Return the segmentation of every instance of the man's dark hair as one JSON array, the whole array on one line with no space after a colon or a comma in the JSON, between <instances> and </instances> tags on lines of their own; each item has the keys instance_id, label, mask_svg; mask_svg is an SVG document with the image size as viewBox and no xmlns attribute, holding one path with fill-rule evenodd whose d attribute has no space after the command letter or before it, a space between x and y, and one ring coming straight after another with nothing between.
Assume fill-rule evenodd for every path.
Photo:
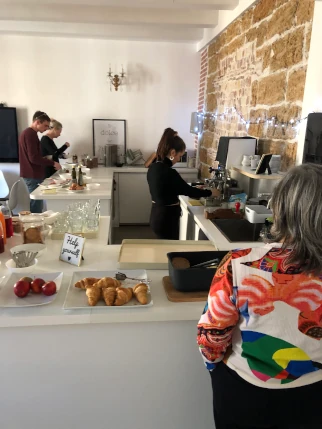
<instances>
[{"instance_id":1,"label":"man's dark hair","mask_svg":"<svg viewBox=\"0 0 322 429\"><path fill-rule=\"evenodd\" d=\"M46 121L50 122L50 119L48 115L44 112L40 111L36 111L34 115L33 116L33 122L37 120L39 120L42 124L45 120Z\"/></svg>"}]
</instances>

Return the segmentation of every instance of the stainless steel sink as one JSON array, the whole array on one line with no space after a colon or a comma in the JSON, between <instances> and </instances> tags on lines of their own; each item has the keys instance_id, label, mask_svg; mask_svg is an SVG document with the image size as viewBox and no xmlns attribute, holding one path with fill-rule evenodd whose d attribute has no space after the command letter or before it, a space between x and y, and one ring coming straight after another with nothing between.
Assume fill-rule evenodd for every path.
<instances>
[{"instance_id":1,"label":"stainless steel sink","mask_svg":"<svg viewBox=\"0 0 322 429\"><path fill-rule=\"evenodd\" d=\"M259 241L260 232L264 224L253 224L244 219L215 219L211 221L222 233L230 242L254 242Z\"/></svg>"}]
</instances>

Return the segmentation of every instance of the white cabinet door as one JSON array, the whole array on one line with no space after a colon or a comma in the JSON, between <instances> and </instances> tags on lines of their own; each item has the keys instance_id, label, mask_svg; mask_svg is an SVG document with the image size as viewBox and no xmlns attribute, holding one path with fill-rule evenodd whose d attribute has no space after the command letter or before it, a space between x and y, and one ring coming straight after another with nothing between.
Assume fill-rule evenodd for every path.
<instances>
[{"instance_id":1,"label":"white cabinet door","mask_svg":"<svg viewBox=\"0 0 322 429\"><path fill-rule=\"evenodd\" d=\"M147 181L147 172L142 173L136 172L138 173L119 173L118 183L119 211L119 224L149 224L150 214L152 202Z\"/></svg>"}]
</instances>

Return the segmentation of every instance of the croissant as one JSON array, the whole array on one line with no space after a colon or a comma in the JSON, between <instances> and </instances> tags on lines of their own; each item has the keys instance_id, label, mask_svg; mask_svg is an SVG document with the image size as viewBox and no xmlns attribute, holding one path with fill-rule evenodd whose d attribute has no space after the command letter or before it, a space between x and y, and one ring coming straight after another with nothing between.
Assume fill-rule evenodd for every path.
<instances>
[{"instance_id":1,"label":"croissant","mask_svg":"<svg viewBox=\"0 0 322 429\"><path fill-rule=\"evenodd\" d=\"M90 286L86 288L86 293L88 300L88 304L91 306L96 306L96 305L101 297L101 289L94 286Z\"/></svg>"},{"instance_id":2,"label":"croissant","mask_svg":"<svg viewBox=\"0 0 322 429\"><path fill-rule=\"evenodd\" d=\"M100 280L97 278L85 278L75 283L75 285L74 285L76 288L85 289L90 286L94 286L92 285Z\"/></svg>"},{"instance_id":3,"label":"croissant","mask_svg":"<svg viewBox=\"0 0 322 429\"><path fill-rule=\"evenodd\" d=\"M112 287L107 287L109 288L101 288L104 300L107 306L113 306L117 293L116 288Z\"/></svg>"},{"instance_id":4,"label":"croissant","mask_svg":"<svg viewBox=\"0 0 322 429\"><path fill-rule=\"evenodd\" d=\"M146 284L142 283L141 283L134 286L133 291L134 295L139 303L143 305L146 305L148 301L148 297L147 294L148 290L148 286Z\"/></svg>"},{"instance_id":5,"label":"croissant","mask_svg":"<svg viewBox=\"0 0 322 429\"><path fill-rule=\"evenodd\" d=\"M112 287L116 288L122 285L121 284L118 280L108 277L103 277L95 283L94 282L95 287L100 288L105 288Z\"/></svg>"},{"instance_id":6,"label":"croissant","mask_svg":"<svg viewBox=\"0 0 322 429\"><path fill-rule=\"evenodd\" d=\"M116 298L114 304L116 306L120 306L125 304L130 301L133 295L133 291L132 288L128 288L118 287L120 288L116 288Z\"/></svg>"}]
</instances>

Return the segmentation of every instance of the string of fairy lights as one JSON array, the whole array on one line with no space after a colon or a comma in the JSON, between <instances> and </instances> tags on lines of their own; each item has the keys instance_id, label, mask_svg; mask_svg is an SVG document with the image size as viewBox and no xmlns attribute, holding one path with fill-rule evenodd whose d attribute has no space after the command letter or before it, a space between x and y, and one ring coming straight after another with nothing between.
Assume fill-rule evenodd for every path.
<instances>
[{"instance_id":1,"label":"string of fairy lights","mask_svg":"<svg viewBox=\"0 0 322 429\"><path fill-rule=\"evenodd\" d=\"M285 134L286 129L290 128L296 131L296 135L298 133L300 124L307 119L307 116L303 118L292 118L287 121L279 120L278 116L264 117L265 118L260 117L255 120L246 119L238 109L235 105L234 107L224 109L224 112L219 113L217 112L198 112L198 120L201 125L201 118L210 118L214 120L220 120L224 121L228 118L238 116L241 123L245 125L246 130L248 131L250 125L258 125L262 124L276 128L280 127Z\"/></svg>"}]
</instances>

